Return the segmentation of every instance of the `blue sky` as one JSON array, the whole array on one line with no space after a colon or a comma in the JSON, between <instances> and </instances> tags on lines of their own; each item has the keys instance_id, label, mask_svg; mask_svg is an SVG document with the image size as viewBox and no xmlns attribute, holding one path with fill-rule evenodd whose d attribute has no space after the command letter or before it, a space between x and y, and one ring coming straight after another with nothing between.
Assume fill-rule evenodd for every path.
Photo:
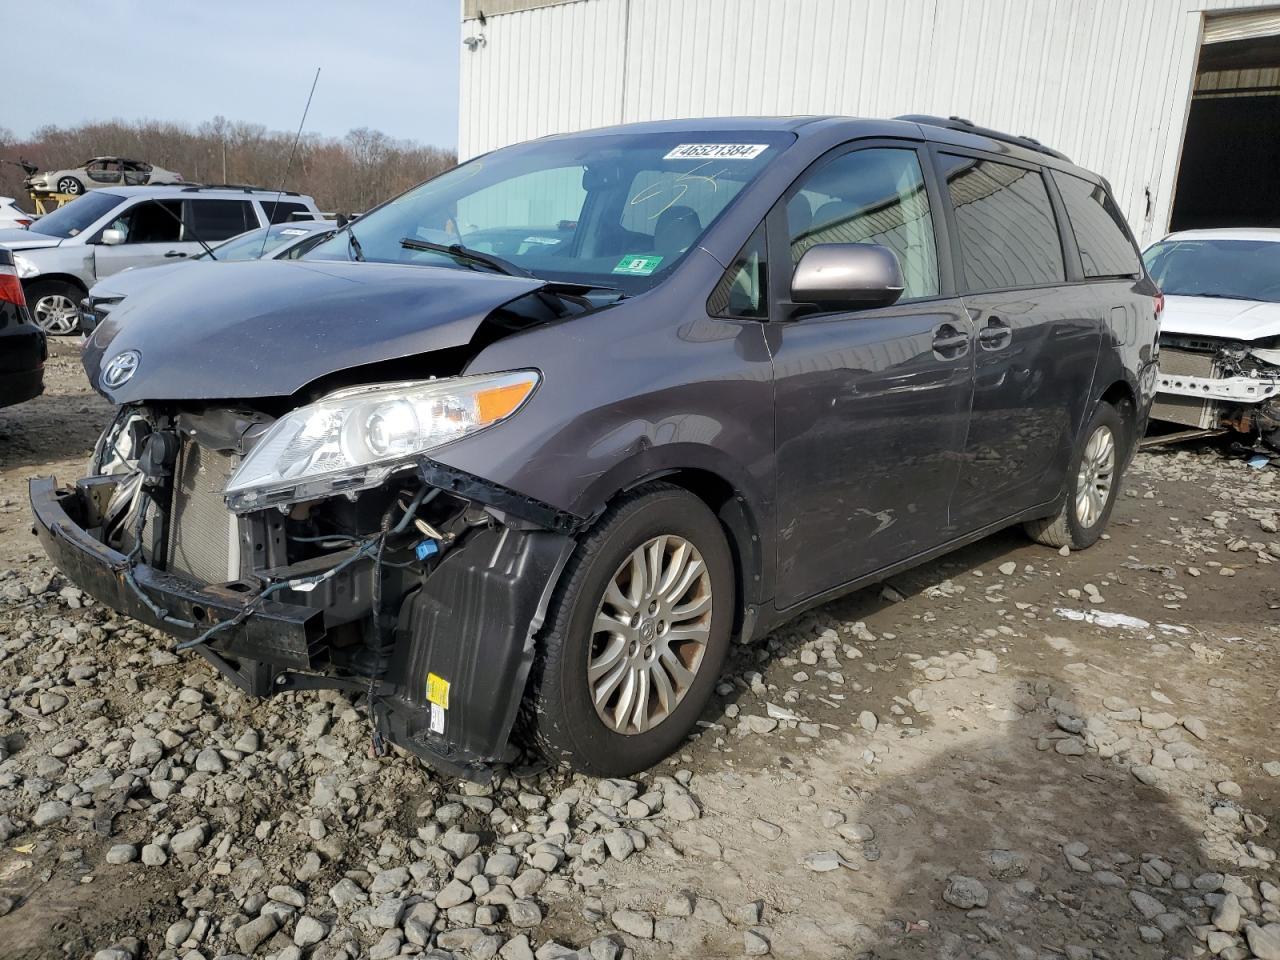
<instances>
[{"instance_id":1,"label":"blue sky","mask_svg":"<svg viewBox=\"0 0 1280 960\"><path fill-rule=\"evenodd\" d=\"M3 75L22 80L20 88L12 83L0 109L0 124L23 137L47 122L65 126L88 120L152 118L197 123L217 115L283 130L296 130L316 66L322 71L306 126L308 132L336 136L365 125L395 137L448 147L456 146L461 8L458 0L83 0L40 0L34 5L0 0L0 34L15 42L5 44ZM41 23L59 25L54 33L32 26L35 10Z\"/></svg>"}]
</instances>

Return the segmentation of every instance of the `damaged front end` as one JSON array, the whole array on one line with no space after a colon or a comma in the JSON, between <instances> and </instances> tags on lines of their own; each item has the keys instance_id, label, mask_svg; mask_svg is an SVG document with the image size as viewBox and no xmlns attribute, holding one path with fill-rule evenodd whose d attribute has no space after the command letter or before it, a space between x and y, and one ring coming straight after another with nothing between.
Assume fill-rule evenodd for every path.
<instances>
[{"instance_id":1,"label":"damaged front end","mask_svg":"<svg viewBox=\"0 0 1280 960\"><path fill-rule=\"evenodd\" d=\"M1151 418L1203 430L1226 429L1249 434L1274 449L1280 450L1280 343L1252 343L1180 334L1165 334L1161 336L1156 398L1151 411Z\"/></svg>"},{"instance_id":2,"label":"damaged front end","mask_svg":"<svg viewBox=\"0 0 1280 960\"><path fill-rule=\"evenodd\" d=\"M52 477L31 480L30 493L37 533L49 555L75 584L117 610L179 638L178 649L194 649L245 691L254 695L330 687L368 696L376 742L385 737L451 774L480 780L516 754L509 740L533 657L535 638L559 572L569 557L580 520L537 501L430 459L431 442L407 443L410 433L422 437L427 414L456 434L513 413L536 386L536 373L523 373L354 388L278 415L252 405L136 404L123 407L95 450L92 476L60 490Z\"/></svg>"}]
</instances>

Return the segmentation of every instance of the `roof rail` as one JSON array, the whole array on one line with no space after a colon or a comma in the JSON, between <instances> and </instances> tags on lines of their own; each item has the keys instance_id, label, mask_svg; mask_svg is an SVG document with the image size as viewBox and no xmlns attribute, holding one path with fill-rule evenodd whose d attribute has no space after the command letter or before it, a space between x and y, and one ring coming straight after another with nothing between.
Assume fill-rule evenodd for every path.
<instances>
[{"instance_id":1,"label":"roof rail","mask_svg":"<svg viewBox=\"0 0 1280 960\"><path fill-rule=\"evenodd\" d=\"M283 196L302 196L297 191L279 191L274 189L242 184L191 184L180 188L184 192L198 192L204 190L238 191L251 194L262 193L277 193Z\"/></svg>"},{"instance_id":2,"label":"roof rail","mask_svg":"<svg viewBox=\"0 0 1280 960\"><path fill-rule=\"evenodd\" d=\"M920 124L929 125L972 134L1017 145L1036 152L1069 162L1069 158L1062 153L1046 146L1034 138L1023 135L1015 135L976 125L970 120L956 116L946 117L918 114L899 115L893 119Z\"/></svg>"}]
</instances>

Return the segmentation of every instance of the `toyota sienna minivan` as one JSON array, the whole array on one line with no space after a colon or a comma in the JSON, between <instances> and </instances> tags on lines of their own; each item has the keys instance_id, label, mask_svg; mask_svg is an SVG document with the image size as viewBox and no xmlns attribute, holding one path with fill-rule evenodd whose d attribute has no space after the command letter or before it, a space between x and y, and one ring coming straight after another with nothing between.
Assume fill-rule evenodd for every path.
<instances>
[{"instance_id":1,"label":"toyota sienna minivan","mask_svg":"<svg viewBox=\"0 0 1280 960\"><path fill-rule=\"evenodd\" d=\"M374 742L391 741L451 774L483 780L528 747L585 772L622 776L653 765L679 747L708 703L731 641L756 639L799 612L1015 523L1050 547L1087 548L1102 534L1152 398L1159 297L1105 181L1038 143L955 120L807 118L650 122L540 139L480 156L382 205L296 261L254 261L180 272L123 301L88 339L83 360L93 386L117 407L85 477L68 486L40 477L29 488L39 538L68 578L107 604L170 634L252 695L334 687L367 703Z\"/></svg>"}]
</instances>

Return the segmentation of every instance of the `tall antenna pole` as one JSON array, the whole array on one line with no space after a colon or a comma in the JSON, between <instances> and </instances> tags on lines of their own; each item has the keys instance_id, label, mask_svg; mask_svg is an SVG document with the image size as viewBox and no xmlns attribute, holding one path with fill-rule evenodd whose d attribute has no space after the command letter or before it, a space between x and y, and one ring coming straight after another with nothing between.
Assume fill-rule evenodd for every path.
<instances>
[{"instance_id":1,"label":"tall antenna pole","mask_svg":"<svg viewBox=\"0 0 1280 960\"><path fill-rule=\"evenodd\" d=\"M322 68L318 67L315 74L299 125L272 208L271 217L275 216L280 200L285 188L299 141L301 136ZM265 251L270 224L263 235L262 248L259 255L260 258Z\"/></svg>"}]
</instances>

